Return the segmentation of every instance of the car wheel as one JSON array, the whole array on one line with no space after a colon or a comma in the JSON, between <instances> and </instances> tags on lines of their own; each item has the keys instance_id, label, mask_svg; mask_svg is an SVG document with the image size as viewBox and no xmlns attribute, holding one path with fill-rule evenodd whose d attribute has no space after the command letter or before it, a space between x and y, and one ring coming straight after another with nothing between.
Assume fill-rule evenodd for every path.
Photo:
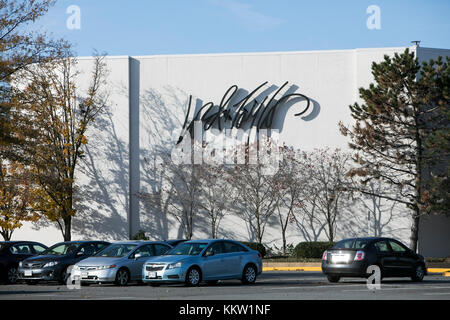
<instances>
[{"instance_id":1,"label":"car wheel","mask_svg":"<svg viewBox=\"0 0 450 320\"><path fill-rule=\"evenodd\" d=\"M129 280L129 274L127 270L125 269L119 269L117 272L115 282L115 284L121 286L125 286L128 284Z\"/></svg>"},{"instance_id":2,"label":"car wheel","mask_svg":"<svg viewBox=\"0 0 450 320\"><path fill-rule=\"evenodd\" d=\"M419 282L423 280L425 273L423 266L419 264L415 267L413 275L411 277L412 281L417 282Z\"/></svg>"},{"instance_id":3,"label":"car wheel","mask_svg":"<svg viewBox=\"0 0 450 320\"><path fill-rule=\"evenodd\" d=\"M7 272L7 283L9 284L13 284L17 283L18 277L18 271L16 267L10 267Z\"/></svg>"},{"instance_id":4,"label":"car wheel","mask_svg":"<svg viewBox=\"0 0 450 320\"><path fill-rule=\"evenodd\" d=\"M59 282L59 284L63 285L67 284L67 281L70 276L67 271L68 271L68 267L66 267L62 272L60 278L58 282Z\"/></svg>"},{"instance_id":5,"label":"car wheel","mask_svg":"<svg viewBox=\"0 0 450 320\"><path fill-rule=\"evenodd\" d=\"M195 267L191 267L186 274L185 282L186 286L197 286L200 284L201 280L201 273L199 269Z\"/></svg>"},{"instance_id":6,"label":"car wheel","mask_svg":"<svg viewBox=\"0 0 450 320\"><path fill-rule=\"evenodd\" d=\"M247 265L244 269L243 271L242 278L241 280L243 284L253 284L256 280L257 273L256 268L252 265Z\"/></svg>"},{"instance_id":7,"label":"car wheel","mask_svg":"<svg viewBox=\"0 0 450 320\"><path fill-rule=\"evenodd\" d=\"M332 275L327 275L327 277L328 281L332 283L336 283L339 282L340 278L340 276Z\"/></svg>"}]
</instances>

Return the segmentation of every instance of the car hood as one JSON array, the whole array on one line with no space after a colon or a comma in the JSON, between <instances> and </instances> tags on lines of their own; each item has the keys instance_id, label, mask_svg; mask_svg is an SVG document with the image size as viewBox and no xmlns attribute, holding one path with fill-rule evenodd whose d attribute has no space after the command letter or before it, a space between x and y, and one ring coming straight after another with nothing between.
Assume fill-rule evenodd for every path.
<instances>
[{"instance_id":1,"label":"car hood","mask_svg":"<svg viewBox=\"0 0 450 320\"><path fill-rule=\"evenodd\" d=\"M175 263L186 260L194 259L199 256L181 255L162 255L164 256L159 256L150 258L145 262L148 263L163 263L167 264L171 263Z\"/></svg>"},{"instance_id":2,"label":"car hood","mask_svg":"<svg viewBox=\"0 0 450 320\"><path fill-rule=\"evenodd\" d=\"M91 257L84 259L76 264L78 266L101 266L108 265L117 264L122 261L123 261L124 257L117 258L113 257Z\"/></svg>"},{"instance_id":3,"label":"car hood","mask_svg":"<svg viewBox=\"0 0 450 320\"><path fill-rule=\"evenodd\" d=\"M26 263L30 262L35 263L43 263L53 261L60 261L64 259L70 257L67 255L58 256L56 255L37 255L39 256L35 256L25 259L24 262Z\"/></svg>"}]
</instances>

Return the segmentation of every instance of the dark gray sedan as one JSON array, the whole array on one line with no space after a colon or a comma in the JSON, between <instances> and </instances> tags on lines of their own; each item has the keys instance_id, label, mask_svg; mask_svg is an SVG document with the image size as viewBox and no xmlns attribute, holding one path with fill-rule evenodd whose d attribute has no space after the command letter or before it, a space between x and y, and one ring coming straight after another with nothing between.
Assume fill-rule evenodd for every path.
<instances>
[{"instance_id":1,"label":"dark gray sedan","mask_svg":"<svg viewBox=\"0 0 450 320\"><path fill-rule=\"evenodd\" d=\"M423 278L427 271L424 257L414 252L396 239L388 238L373 237L371 238L357 238L345 239L336 243L331 249L324 251L322 259L322 272L327 275L329 282L338 282L341 277L367 277L372 273L368 271L369 266L374 266L378 267L381 273L381 278L392 277L409 277L414 281L422 281Z\"/></svg>"}]
</instances>

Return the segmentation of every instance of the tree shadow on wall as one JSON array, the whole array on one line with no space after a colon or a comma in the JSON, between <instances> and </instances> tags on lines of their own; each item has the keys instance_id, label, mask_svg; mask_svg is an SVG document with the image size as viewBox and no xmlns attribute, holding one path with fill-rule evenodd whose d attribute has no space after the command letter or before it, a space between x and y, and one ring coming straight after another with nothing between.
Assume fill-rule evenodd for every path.
<instances>
[{"instance_id":1,"label":"tree shadow on wall","mask_svg":"<svg viewBox=\"0 0 450 320\"><path fill-rule=\"evenodd\" d=\"M77 189L75 205L77 213L73 221L73 231L87 239L122 240L128 239L128 228L127 215L129 207L128 198L129 175L128 144L119 137L113 115L109 110L99 115L94 122L95 128L91 128L88 136L89 142L85 149L85 156L80 164L79 171L79 185Z\"/></svg>"},{"instance_id":2,"label":"tree shadow on wall","mask_svg":"<svg viewBox=\"0 0 450 320\"><path fill-rule=\"evenodd\" d=\"M175 191L171 187L166 196L162 196L162 187L164 176L161 170L164 170L161 155L169 154L174 146L181 131L184 119L184 115L187 110L187 94L180 90L167 85L161 91L151 88L141 90L140 101L140 189L139 197L140 201L140 229L144 230L151 239L169 239L171 229L177 228L176 238L183 238L183 226L170 216L169 209Z\"/></svg>"},{"instance_id":3,"label":"tree shadow on wall","mask_svg":"<svg viewBox=\"0 0 450 320\"><path fill-rule=\"evenodd\" d=\"M407 237L410 229L410 217L409 210L401 203L394 201L382 199L379 197L371 195L362 195L356 199L354 206L348 207L344 215L345 219L347 223L342 225L340 233L353 237L363 236L390 237L401 239ZM368 186L369 190L373 193L388 194L395 197L395 189L379 181L371 181Z\"/></svg>"}]
</instances>

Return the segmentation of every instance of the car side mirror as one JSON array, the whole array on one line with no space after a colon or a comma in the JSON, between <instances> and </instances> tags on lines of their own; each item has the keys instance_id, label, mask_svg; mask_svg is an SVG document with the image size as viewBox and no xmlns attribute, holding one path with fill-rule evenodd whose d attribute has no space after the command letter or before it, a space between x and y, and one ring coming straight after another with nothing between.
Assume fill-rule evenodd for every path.
<instances>
[{"instance_id":1,"label":"car side mirror","mask_svg":"<svg viewBox=\"0 0 450 320\"><path fill-rule=\"evenodd\" d=\"M213 251L210 251L206 252L204 256L207 257L213 256L214 254L214 252Z\"/></svg>"},{"instance_id":2,"label":"car side mirror","mask_svg":"<svg viewBox=\"0 0 450 320\"><path fill-rule=\"evenodd\" d=\"M134 256L134 260L136 260L140 258L141 256L142 258L142 254L140 253L136 253Z\"/></svg>"}]
</instances>

